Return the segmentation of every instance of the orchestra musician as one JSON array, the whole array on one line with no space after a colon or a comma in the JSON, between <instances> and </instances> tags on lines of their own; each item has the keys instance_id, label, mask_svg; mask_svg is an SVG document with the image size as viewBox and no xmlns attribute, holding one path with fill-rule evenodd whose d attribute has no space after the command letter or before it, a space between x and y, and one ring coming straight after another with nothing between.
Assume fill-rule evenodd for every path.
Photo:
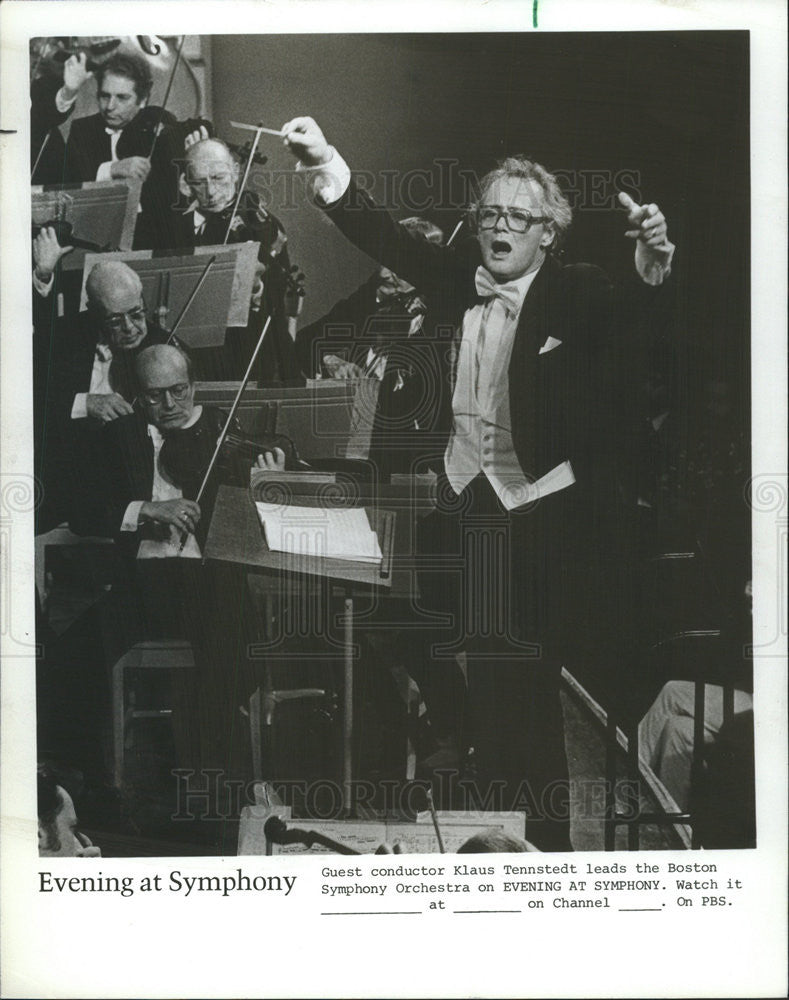
<instances>
[{"instance_id":1,"label":"orchestra musician","mask_svg":"<svg viewBox=\"0 0 789 1000\"><path fill-rule=\"evenodd\" d=\"M195 365L201 379L218 381L237 380L242 376L265 319L271 315L272 323L263 345L253 376L260 383L299 383L301 378L294 348L295 324L301 301L292 281L286 234L280 221L263 206L259 194L244 189L239 200L239 165L227 145L221 139L190 136L179 180L180 192L188 205L169 213L169 247L184 247L259 242L260 248L247 328L228 328L224 348L195 351Z\"/></svg>"},{"instance_id":2,"label":"orchestra musician","mask_svg":"<svg viewBox=\"0 0 789 1000\"><path fill-rule=\"evenodd\" d=\"M454 351L444 351L443 447L439 459L438 510L422 521L421 552L435 564L421 584L427 609L445 613L453 626L449 653L465 652L468 669L468 701L480 806L527 811L527 838L542 850L570 850L568 774L559 691L564 641L574 638L583 652L586 605L602 588L594 572L605 559L600 527L616 505L616 482L611 457L615 365L602 363L608 349L616 359L627 356L620 338L618 306L609 277L593 265L562 265L552 252L570 225L572 212L554 177L538 163L510 157L481 181L481 197L469 216L478 239L460 247L439 247L411 237L354 184L347 165L312 118L299 117L283 125L283 141L299 161L315 200L352 242L425 292L429 305L457 334ZM669 275L673 252L663 215L655 204L639 205L621 194L628 216L628 236L636 241L635 264L643 283L658 286ZM435 634L422 651L432 667L441 663Z\"/></svg>"},{"instance_id":3,"label":"orchestra musician","mask_svg":"<svg viewBox=\"0 0 789 1000\"><path fill-rule=\"evenodd\" d=\"M233 758L239 768L249 755L244 747L233 747L229 732L238 730L238 706L243 700L247 666L241 636L244 628L243 591L237 593L222 568L202 565L200 543L209 524L214 492L210 491L199 504L195 497L207 463L176 475L185 466L181 453L205 455L199 437L214 445L225 422L224 415L212 407L195 404L191 358L181 346L158 344L143 349L135 358L138 404L134 411L105 425L102 467L106 483L107 525L127 559L128 577L116 596L116 612L127 647L140 639L187 638L195 651L196 677L175 688L180 703L174 715L179 762L184 766L219 767L226 774ZM255 466L280 471L285 468L285 454L276 447L257 455ZM249 465L245 477L232 485L249 485Z\"/></svg>"},{"instance_id":4,"label":"orchestra musician","mask_svg":"<svg viewBox=\"0 0 789 1000\"><path fill-rule=\"evenodd\" d=\"M202 119L190 119L179 123L165 108L148 105L154 81L151 68L144 56L133 53L120 52L111 56L96 69L98 111L94 115L73 120L66 143L62 171L62 182L77 182L121 180L141 184L140 213L135 231L134 249L155 248L166 244L161 227L177 197L177 164L183 156L186 138L196 132L202 135L212 134L212 123Z\"/></svg>"},{"instance_id":5,"label":"orchestra musician","mask_svg":"<svg viewBox=\"0 0 789 1000\"><path fill-rule=\"evenodd\" d=\"M132 412L132 358L147 345L166 342L168 333L147 318L140 277L124 262L99 260L86 279L87 310L40 325L34 341L34 364L40 386L36 394L42 405L37 408L40 433L36 465L50 495L61 497L51 516L69 521L77 533L91 533L102 519L96 503L99 488L95 458L100 426ZM53 238L43 233L37 238L42 244L42 253L55 257L59 251L52 249ZM50 272L47 287L54 281Z\"/></svg>"}]
</instances>

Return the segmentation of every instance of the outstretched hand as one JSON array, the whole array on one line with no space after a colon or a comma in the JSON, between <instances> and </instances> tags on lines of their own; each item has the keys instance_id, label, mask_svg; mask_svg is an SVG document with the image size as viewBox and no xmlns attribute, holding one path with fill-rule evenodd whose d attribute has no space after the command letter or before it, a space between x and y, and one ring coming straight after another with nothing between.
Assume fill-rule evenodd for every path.
<instances>
[{"instance_id":1,"label":"outstretched hand","mask_svg":"<svg viewBox=\"0 0 789 1000\"><path fill-rule=\"evenodd\" d=\"M73 251L74 247L69 245L61 246L58 241L55 228L51 226L43 226L33 241L33 256L36 274L39 279L45 283L49 281L58 263L62 257Z\"/></svg>"},{"instance_id":2,"label":"outstretched hand","mask_svg":"<svg viewBox=\"0 0 789 1000\"><path fill-rule=\"evenodd\" d=\"M84 51L69 57L63 67L63 85L68 100L75 98L84 83L92 76L92 72L87 68L87 56Z\"/></svg>"},{"instance_id":3,"label":"outstretched hand","mask_svg":"<svg viewBox=\"0 0 789 1000\"><path fill-rule=\"evenodd\" d=\"M658 250L664 250L669 248L670 244L667 238L667 225L665 217L657 205L653 203L642 205L637 204L626 192L619 192L618 197L619 203L628 213L627 220L630 227L625 233L628 238L637 240L646 246Z\"/></svg>"}]
</instances>

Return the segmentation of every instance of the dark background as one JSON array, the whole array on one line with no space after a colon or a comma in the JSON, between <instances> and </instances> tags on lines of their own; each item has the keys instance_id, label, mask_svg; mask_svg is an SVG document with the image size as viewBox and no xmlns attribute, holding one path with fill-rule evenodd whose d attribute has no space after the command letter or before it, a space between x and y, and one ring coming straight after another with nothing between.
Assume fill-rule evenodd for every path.
<instances>
[{"instance_id":1,"label":"dark background","mask_svg":"<svg viewBox=\"0 0 789 1000\"><path fill-rule=\"evenodd\" d=\"M468 191L458 171L486 172L501 155L525 152L559 175L575 209L574 224L565 249L566 260L592 260L616 276L632 268L632 244L622 237L624 218L611 207L619 185L645 201L657 201L669 220L669 235L678 246L674 278L678 289L679 347L672 365L674 391L686 398L700 378L712 375L729 379L745 427L749 406L749 105L748 32L668 33L230 36L212 36L213 108L219 135L240 142L248 136L229 127L230 118L277 128L287 119L305 113L315 118L353 168L375 175L374 195L392 200L382 171L397 171L393 212L399 219L415 212L401 179L408 171L425 169L438 176L437 160L458 160L453 186L427 185L417 177L412 190L418 200L432 194L434 205L421 212L452 232ZM306 272L308 294L302 321L313 320L367 276L372 264L299 198L287 204L285 177L267 178L267 172L292 171L292 158L275 137L263 136L261 148L270 160L252 182L259 192L270 186L270 208L282 219L290 236L291 256Z\"/></svg>"}]
</instances>

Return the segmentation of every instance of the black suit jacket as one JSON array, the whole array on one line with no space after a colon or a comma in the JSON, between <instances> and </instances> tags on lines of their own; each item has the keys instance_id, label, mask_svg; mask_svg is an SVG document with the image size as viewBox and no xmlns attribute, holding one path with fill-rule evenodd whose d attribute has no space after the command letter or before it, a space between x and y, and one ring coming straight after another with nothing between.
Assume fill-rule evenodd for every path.
<instances>
[{"instance_id":1,"label":"black suit jacket","mask_svg":"<svg viewBox=\"0 0 789 1000\"><path fill-rule=\"evenodd\" d=\"M31 143L30 156L31 170L36 167L31 176L31 184L54 184L62 182L62 169L65 143L58 127L68 118L73 109L73 105L64 113L58 111L55 101L58 92L62 86L62 79L47 75L43 75L32 81L30 90L31 106Z\"/></svg>"},{"instance_id":2,"label":"black suit jacket","mask_svg":"<svg viewBox=\"0 0 789 1000\"><path fill-rule=\"evenodd\" d=\"M568 459L580 484L609 477L622 423L629 419L618 403L629 396L636 379L629 365L633 358L634 331L632 325L636 311L661 291L634 280L618 291L603 271L589 263L564 265L549 255L533 281L522 308L508 371L513 439L517 457L525 473L536 480ZM473 279L481 258L476 240L445 248L412 237L353 183L343 197L326 212L353 243L423 291L430 311L424 328L431 332L441 368L437 388L437 454L443 455L452 425L452 398L457 350L464 312L479 301ZM557 347L540 353L549 336L561 342Z\"/></svg>"}]
</instances>

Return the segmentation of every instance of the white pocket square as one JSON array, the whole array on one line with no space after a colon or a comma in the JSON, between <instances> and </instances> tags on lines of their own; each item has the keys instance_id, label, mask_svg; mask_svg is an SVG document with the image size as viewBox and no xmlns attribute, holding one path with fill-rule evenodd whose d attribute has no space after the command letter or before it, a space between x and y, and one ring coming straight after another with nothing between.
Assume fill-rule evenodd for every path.
<instances>
[{"instance_id":1,"label":"white pocket square","mask_svg":"<svg viewBox=\"0 0 789 1000\"><path fill-rule=\"evenodd\" d=\"M562 344L562 340L549 336L538 352L540 354L547 353Z\"/></svg>"}]
</instances>

